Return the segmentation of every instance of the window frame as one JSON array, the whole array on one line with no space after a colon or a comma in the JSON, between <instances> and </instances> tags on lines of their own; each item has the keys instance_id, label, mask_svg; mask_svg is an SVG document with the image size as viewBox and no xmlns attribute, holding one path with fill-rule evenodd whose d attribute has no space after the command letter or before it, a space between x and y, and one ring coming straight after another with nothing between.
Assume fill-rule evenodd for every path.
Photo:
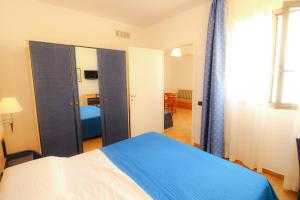
<instances>
[{"instance_id":1,"label":"window frame","mask_svg":"<svg viewBox=\"0 0 300 200\"><path fill-rule=\"evenodd\" d=\"M270 100L270 104L273 108L278 109L289 109L294 110L298 108L298 105L295 103L282 103L282 99L284 79L285 54L286 50L287 42L288 27L289 17L289 13L291 8L295 8L299 7L300 9L300 1L298 0L296 1L288 1L283 3L283 5L282 9L280 9L273 11L273 61L272 66L273 64L272 77L271 91ZM276 51L277 45L278 25L278 16L279 16L282 15L282 25L281 46L279 56L279 63L278 76L277 80L275 80L275 73ZM273 87L275 83L275 81L277 82L277 87L275 91L273 91ZM273 99L273 93L276 92L276 99L274 103Z\"/></svg>"}]
</instances>

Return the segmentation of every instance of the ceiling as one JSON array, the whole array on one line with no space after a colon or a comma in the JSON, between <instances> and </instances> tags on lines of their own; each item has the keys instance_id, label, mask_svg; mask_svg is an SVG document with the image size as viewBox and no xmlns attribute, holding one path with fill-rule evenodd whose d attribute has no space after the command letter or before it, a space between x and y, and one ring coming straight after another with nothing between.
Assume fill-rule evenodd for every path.
<instances>
[{"instance_id":1,"label":"ceiling","mask_svg":"<svg viewBox=\"0 0 300 200\"><path fill-rule=\"evenodd\" d=\"M40 1L54 5L67 8L72 9L107 18L123 22L134 25L143 27L147 26L152 25L166 18L170 17L193 7L201 2L201 0L38 0Z\"/></svg>"}]
</instances>

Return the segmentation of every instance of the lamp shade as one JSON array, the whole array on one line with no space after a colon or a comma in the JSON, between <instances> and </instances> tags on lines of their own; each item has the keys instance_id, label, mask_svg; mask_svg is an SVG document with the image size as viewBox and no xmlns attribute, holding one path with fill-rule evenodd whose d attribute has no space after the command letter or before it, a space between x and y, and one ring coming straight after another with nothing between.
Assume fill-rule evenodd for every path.
<instances>
[{"instance_id":1,"label":"lamp shade","mask_svg":"<svg viewBox=\"0 0 300 200\"><path fill-rule=\"evenodd\" d=\"M171 56L176 57L181 57L182 55L181 49L179 48L174 48L173 50L172 48L171 55Z\"/></svg>"},{"instance_id":2,"label":"lamp shade","mask_svg":"<svg viewBox=\"0 0 300 200\"><path fill-rule=\"evenodd\" d=\"M18 101L14 98L2 98L0 102L0 114L10 114L20 112L23 110Z\"/></svg>"}]
</instances>

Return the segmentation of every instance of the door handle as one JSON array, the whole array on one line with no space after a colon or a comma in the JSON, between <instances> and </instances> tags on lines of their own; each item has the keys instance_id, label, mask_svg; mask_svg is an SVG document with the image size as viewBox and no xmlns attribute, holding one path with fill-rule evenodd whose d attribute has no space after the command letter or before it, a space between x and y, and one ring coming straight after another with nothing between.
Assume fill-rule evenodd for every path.
<instances>
[{"instance_id":1,"label":"door handle","mask_svg":"<svg viewBox=\"0 0 300 200\"><path fill-rule=\"evenodd\" d=\"M69 104L72 108L73 106L73 102L70 102Z\"/></svg>"}]
</instances>

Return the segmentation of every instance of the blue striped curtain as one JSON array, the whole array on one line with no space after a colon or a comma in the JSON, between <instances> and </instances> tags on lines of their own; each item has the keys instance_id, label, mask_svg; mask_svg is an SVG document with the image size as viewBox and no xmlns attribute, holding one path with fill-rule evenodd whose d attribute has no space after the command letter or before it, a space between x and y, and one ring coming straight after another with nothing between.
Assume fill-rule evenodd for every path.
<instances>
[{"instance_id":1,"label":"blue striped curtain","mask_svg":"<svg viewBox=\"0 0 300 200\"><path fill-rule=\"evenodd\" d=\"M224 153L224 90L225 68L225 18L224 14L225 6L225 0L213 0L210 13L208 27L206 50L205 70L204 77L203 104L202 108L201 147L204 151L208 152L220 157L223 157Z\"/></svg>"}]
</instances>

